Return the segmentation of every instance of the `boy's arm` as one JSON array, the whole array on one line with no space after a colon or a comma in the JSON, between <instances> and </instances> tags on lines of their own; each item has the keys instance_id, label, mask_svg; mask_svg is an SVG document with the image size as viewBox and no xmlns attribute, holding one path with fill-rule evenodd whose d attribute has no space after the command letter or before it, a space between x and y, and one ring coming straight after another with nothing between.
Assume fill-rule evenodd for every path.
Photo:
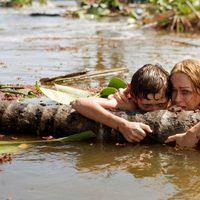
<instances>
[{"instance_id":1,"label":"boy's arm","mask_svg":"<svg viewBox=\"0 0 200 200\"><path fill-rule=\"evenodd\" d=\"M174 135L173 136L169 136L167 140L165 141L166 143L173 142L175 141L178 146L182 147L186 147L191 148L196 147L200 139L200 122L198 122L198 123L187 131L187 132Z\"/></svg>"},{"instance_id":2,"label":"boy's arm","mask_svg":"<svg viewBox=\"0 0 200 200\"><path fill-rule=\"evenodd\" d=\"M151 130L149 126L142 123L136 122L130 122L124 119L113 114L104 108L105 107L109 105L105 102L110 100L106 99L102 100L101 98L96 99L92 98L80 98L75 101L71 103L72 107L80 113L85 116L91 119L104 124L116 130L120 131L128 142L138 142L142 140L146 136L146 132L151 132ZM114 106L114 102L110 102L111 105L108 106Z\"/></svg>"}]
</instances>

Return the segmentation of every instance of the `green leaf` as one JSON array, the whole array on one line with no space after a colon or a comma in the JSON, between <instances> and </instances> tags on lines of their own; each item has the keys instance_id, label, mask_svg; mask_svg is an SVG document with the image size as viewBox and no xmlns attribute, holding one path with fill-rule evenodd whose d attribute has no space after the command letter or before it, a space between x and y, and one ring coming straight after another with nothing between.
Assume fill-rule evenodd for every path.
<instances>
[{"instance_id":1,"label":"green leaf","mask_svg":"<svg viewBox=\"0 0 200 200\"><path fill-rule=\"evenodd\" d=\"M69 136L56 139L48 140L38 140L28 141L30 140L24 141L0 141L1 148L0 149L1 150L3 149L2 145L8 145L4 147L6 151L8 147L7 146L9 145L10 150L12 146L11 145L28 144L34 144L47 143L60 142L64 143L71 142L76 142L85 140L96 137L95 133L94 133L91 131L86 131L84 132L83 132L72 135Z\"/></svg>"},{"instance_id":2,"label":"green leaf","mask_svg":"<svg viewBox=\"0 0 200 200\"><path fill-rule=\"evenodd\" d=\"M77 89L73 87L66 86L55 84L55 86L56 90L66 93L68 93L75 96L80 97L87 97L92 96L95 94L91 92L85 90Z\"/></svg>"},{"instance_id":3,"label":"green leaf","mask_svg":"<svg viewBox=\"0 0 200 200\"><path fill-rule=\"evenodd\" d=\"M62 104L69 105L71 101L73 101L77 99L77 96L73 95L68 93L68 94L66 93L54 90L40 87L40 89L44 95L45 95L50 98L50 99Z\"/></svg>"},{"instance_id":4,"label":"green leaf","mask_svg":"<svg viewBox=\"0 0 200 200\"><path fill-rule=\"evenodd\" d=\"M113 93L117 92L117 89L113 87L107 87L103 89L100 93L100 97L106 98L111 94L115 94Z\"/></svg>"},{"instance_id":5,"label":"green leaf","mask_svg":"<svg viewBox=\"0 0 200 200\"><path fill-rule=\"evenodd\" d=\"M112 87L117 89L122 88L126 88L127 86L127 84L121 79L117 77L113 77L109 82L108 87Z\"/></svg>"},{"instance_id":6,"label":"green leaf","mask_svg":"<svg viewBox=\"0 0 200 200\"><path fill-rule=\"evenodd\" d=\"M86 132L82 132L77 134L71 135L67 137L64 137L56 139L54 140L56 141L65 143L66 142L76 142L85 140L96 137L96 134L94 132L90 131L84 131Z\"/></svg>"},{"instance_id":7,"label":"green leaf","mask_svg":"<svg viewBox=\"0 0 200 200\"><path fill-rule=\"evenodd\" d=\"M4 145L0 146L0 153L13 152L17 151L18 150L18 146L8 145Z\"/></svg>"}]
</instances>

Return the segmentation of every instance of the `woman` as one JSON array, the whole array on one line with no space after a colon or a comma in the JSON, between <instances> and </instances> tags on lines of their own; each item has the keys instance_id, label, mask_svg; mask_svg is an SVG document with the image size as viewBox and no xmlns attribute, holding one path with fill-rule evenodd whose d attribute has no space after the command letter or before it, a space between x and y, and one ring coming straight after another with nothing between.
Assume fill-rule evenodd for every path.
<instances>
[{"instance_id":1,"label":"woman","mask_svg":"<svg viewBox=\"0 0 200 200\"><path fill-rule=\"evenodd\" d=\"M170 79L172 86L172 105L174 105L180 107L185 110L193 110L200 109L200 60L192 59L187 59L175 64L175 65L171 71L170 78ZM187 133L182 133L171 136L166 140L166 144L167 143L175 141L179 146L184 147L195 147L197 144L200 138L200 122L197 124L186 132ZM127 101L126 90L122 89L114 95L116 99L120 102L124 102Z\"/></svg>"},{"instance_id":2,"label":"woman","mask_svg":"<svg viewBox=\"0 0 200 200\"><path fill-rule=\"evenodd\" d=\"M191 59L187 59L180 62L175 65L171 72L170 78L172 85L172 104L182 108L182 109L187 110L195 110L200 109L200 60ZM200 122L194 126L185 133L182 133L171 136L166 140L166 143L174 141L176 142L176 144L182 147L194 147L197 145L200 138Z\"/></svg>"}]
</instances>

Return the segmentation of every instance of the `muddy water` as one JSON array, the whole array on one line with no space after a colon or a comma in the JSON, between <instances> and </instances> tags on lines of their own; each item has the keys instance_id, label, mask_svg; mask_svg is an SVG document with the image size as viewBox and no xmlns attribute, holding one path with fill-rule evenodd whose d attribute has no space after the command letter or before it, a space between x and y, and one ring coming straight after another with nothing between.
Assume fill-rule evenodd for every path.
<instances>
[{"instance_id":1,"label":"muddy water","mask_svg":"<svg viewBox=\"0 0 200 200\"><path fill-rule=\"evenodd\" d=\"M61 75L72 72L87 69L91 71L123 67L128 67L130 75L145 63L161 63L169 70L178 61L188 57L198 57L200 46L200 35L177 35L166 33L161 33L149 30L148 28L138 29L126 19L97 20L79 19L75 19L60 17L32 17L28 14L35 12L46 13L56 13L63 14L67 5L73 6L75 3L68 1L64 3L56 1L47 7L36 7L21 9L0 9L0 83L34 83L43 77L49 77ZM92 80L93 85L104 84L105 77L96 80ZM63 4L63 9L57 6ZM131 77L126 75L127 79Z\"/></svg>"},{"instance_id":2,"label":"muddy water","mask_svg":"<svg viewBox=\"0 0 200 200\"><path fill-rule=\"evenodd\" d=\"M41 199L60 200L66 199L73 200L84 200L93 199L97 200L102 199L107 200L114 199L118 200L125 199L153 199L200 199L199 190L200 186L199 181L200 176L199 161L199 151L177 151L173 148L161 146L142 146L138 145L134 146L118 147L112 144L93 144L87 143L51 146L30 146L28 149L19 151L12 163L0 166L1 171L0 176L0 199L31 200L43 200Z\"/></svg>"},{"instance_id":3,"label":"muddy water","mask_svg":"<svg viewBox=\"0 0 200 200\"><path fill-rule=\"evenodd\" d=\"M55 145L33 146L16 152L14 160L10 163L0 166L0 199L31 200L40 200L44 199L55 200L77 200L144 199L200 199L200 186L199 151L177 151L172 148L161 146L135 146L117 147L112 144L93 144L88 142L68 145ZM0 9L0 83L34 83L43 77L50 77L87 69L91 71L124 67L128 67L130 75L145 63L162 63L169 72L174 63L185 58L193 57L200 58L200 35L177 35L152 31L147 28L138 29L132 24L128 23L127 19L98 20L78 19L73 19L61 17L32 17L28 14L34 12L63 13L67 5L74 6L74 2L57 2L45 7L36 7L21 9ZM93 86L105 84L110 77L100 77L81 84L88 84ZM129 80L131 76L127 74L119 75ZM62 8L57 6L65 4Z\"/></svg>"}]
</instances>

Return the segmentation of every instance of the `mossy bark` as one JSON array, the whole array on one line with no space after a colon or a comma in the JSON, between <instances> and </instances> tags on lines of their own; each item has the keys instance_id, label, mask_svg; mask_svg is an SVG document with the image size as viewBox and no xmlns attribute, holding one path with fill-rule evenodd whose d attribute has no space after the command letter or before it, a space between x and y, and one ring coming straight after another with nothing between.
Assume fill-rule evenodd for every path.
<instances>
[{"instance_id":1,"label":"mossy bark","mask_svg":"<svg viewBox=\"0 0 200 200\"><path fill-rule=\"evenodd\" d=\"M87 118L81 115L75 111L69 106L61 105L54 105L48 106L37 104L28 104L18 103L0 102L0 131L7 135L12 133L17 134L17 133L21 134L43 136L53 135L55 137L59 137L66 136L85 131L90 130L97 134L99 139L120 142L124 141L124 139L120 133L108 127ZM200 121L200 112L187 111L183 111L178 113L171 112L164 110L149 112L145 114L139 114L120 112L113 112L113 113L126 119L132 121L142 122L149 125L154 132L150 134L145 138L144 142L149 143L161 143L170 135L183 132L187 130L192 126Z\"/></svg>"}]
</instances>

